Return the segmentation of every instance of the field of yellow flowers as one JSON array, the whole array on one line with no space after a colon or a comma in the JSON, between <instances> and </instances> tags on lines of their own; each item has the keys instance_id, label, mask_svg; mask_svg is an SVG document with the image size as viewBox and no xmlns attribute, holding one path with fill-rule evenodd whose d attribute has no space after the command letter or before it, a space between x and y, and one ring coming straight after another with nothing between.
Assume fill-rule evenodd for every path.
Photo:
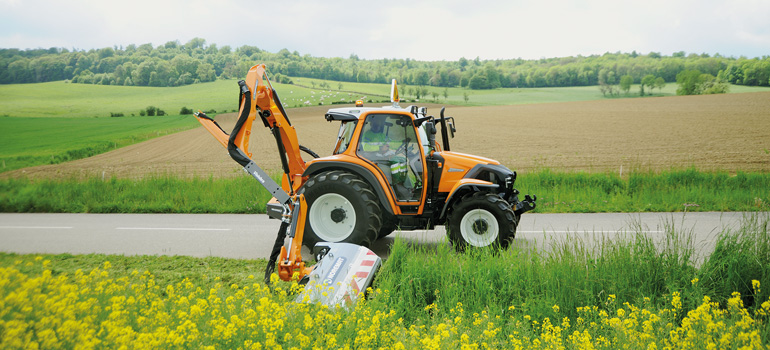
<instances>
[{"instance_id":1,"label":"field of yellow flowers","mask_svg":"<svg viewBox=\"0 0 770 350\"><path fill-rule=\"evenodd\" d=\"M585 349L644 348L648 349L683 348L697 349L762 348L761 329L766 327L770 310L770 299L751 312L745 308L739 293L734 293L723 308L705 295L695 310L683 310L680 293L673 293L666 308L650 307L648 298L642 305L617 304L614 295L609 295L603 304L576 308L577 316L535 319L511 306L501 314L493 316L488 312L468 313L460 302L439 317L432 316L437 305L431 304L420 310L426 316L421 322L409 324L396 317L396 312L371 302L389 291L373 290L368 301L360 302L351 311L293 302L292 294L299 288L295 283L272 290L251 276L252 283L241 286L234 284L227 286L219 282L209 286L196 285L187 279L163 286L157 284L151 272L134 270L128 275L114 276L110 262L105 260L101 268L54 276L48 268L51 262L40 257L20 256L13 265L0 268L0 332L2 349L121 349L203 348L228 349L393 348L462 349L500 348L551 349L573 348ZM35 264L43 267L42 273L31 275L20 272L21 267ZM755 293L760 292L760 281L754 280ZM553 312L558 316L561 307L552 305Z\"/></svg>"},{"instance_id":2,"label":"field of yellow flowers","mask_svg":"<svg viewBox=\"0 0 770 350\"><path fill-rule=\"evenodd\" d=\"M727 234L707 260L697 267L682 257L687 245L649 246L642 237L606 242L581 252L581 244L570 242L547 253L515 246L505 253L471 252L462 254L441 246L427 255L423 248L396 243L376 282L375 288L350 310L293 302L301 286L276 281L270 289L257 277L260 271L235 272L218 268L200 271L195 268L212 263L211 259L157 257L17 255L0 253L0 349L386 349L768 349L770 298L761 283L768 283L766 243L748 238L766 238L766 226L761 235ZM744 273L760 277L748 279L746 290L723 293L718 279L736 278L729 261ZM741 262L745 248L755 262ZM157 264L155 260L179 266L177 270ZM662 283L655 278L663 278L662 288L648 286ZM622 271L609 273L624 264Z\"/></svg>"},{"instance_id":3,"label":"field of yellow flowers","mask_svg":"<svg viewBox=\"0 0 770 350\"><path fill-rule=\"evenodd\" d=\"M576 308L577 317L534 318L519 311L514 304L500 314L492 316L490 312L468 313L461 303L435 317L436 303L419 310L426 315L420 322L410 324L395 316L397 312L372 302L389 291L373 290L368 301L358 303L351 311L293 302L292 294L299 288L295 283L272 290L251 276L252 284L224 286L220 281L208 286L197 285L186 279L167 285L158 285L151 272L134 270L129 275L115 276L108 260L101 268L54 276L49 268L51 262L40 257L20 256L13 265L0 268L0 349L121 349L155 349L172 348L237 349L381 348L474 349L488 348L541 349L689 348L694 349L763 348L761 334L770 313L770 299L751 312L743 305L740 294L734 292L724 307L705 296L695 310L683 310L680 293L673 293L666 308L651 307L647 298L642 305L618 304L612 294L601 304ZM41 273L30 275L19 271L36 263L44 268ZM560 315L560 306L552 305L554 314ZM760 282L754 280L756 292L760 292Z\"/></svg>"}]
</instances>

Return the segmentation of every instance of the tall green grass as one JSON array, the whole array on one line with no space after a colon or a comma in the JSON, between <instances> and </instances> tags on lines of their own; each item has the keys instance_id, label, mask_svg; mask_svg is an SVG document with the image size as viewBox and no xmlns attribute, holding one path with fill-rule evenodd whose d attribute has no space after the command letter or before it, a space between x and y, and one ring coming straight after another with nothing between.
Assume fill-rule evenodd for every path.
<instances>
[{"instance_id":1,"label":"tall green grass","mask_svg":"<svg viewBox=\"0 0 770 350\"><path fill-rule=\"evenodd\" d=\"M761 211L770 209L770 173L740 173L736 174L700 172L694 169L656 173L648 172L633 173L626 179L611 173L562 173L546 170L519 176L516 186L521 192L538 195L538 205L534 212L547 213L722 211ZM94 178L84 181L74 179L54 180L0 179L0 212L13 212L171 213L264 213L266 203L271 196L253 179L245 175L237 178L200 178L186 179L160 176L136 180Z\"/></svg>"},{"instance_id":2,"label":"tall green grass","mask_svg":"<svg viewBox=\"0 0 770 350\"><path fill-rule=\"evenodd\" d=\"M723 303L735 292L740 292L746 306L755 308L770 295L770 288L764 287L759 294L752 285L753 279L770 285L770 217L764 213L748 216L737 230L721 232L714 252L709 255L701 267L696 266L696 251L692 244L691 232L668 225L665 239L657 242L640 230L625 234L601 233L599 238L589 241L580 236L567 236L548 247L519 241L506 251L497 252L486 250L458 253L447 243L434 246L408 245L400 240L396 240L376 282L377 288L387 290L377 302L383 307L398 310L407 323L425 321L426 308L431 310L430 316L438 319L447 318L460 303L467 314L486 312L491 317L522 313L537 319L559 320L564 316L574 319L578 316L577 307L596 306L612 313L626 303L664 308L671 302L670 295L675 292L680 293L684 309L693 309L701 303L703 295L710 295L714 301Z\"/></svg>"},{"instance_id":3,"label":"tall green grass","mask_svg":"<svg viewBox=\"0 0 770 350\"><path fill-rule=\"evenodd\" d=\"M625 177L621 177L616 173L555 172L547 169L519 176L515 186L523 193L529 193L538 195L538 205L537 212L667 212L690 211L757 211L770 209L770 174L755 172L738 172L735 176L725 172L703 172L691 168L686 170L674 170L658 172L633 172Z\"/></svg>"},{"instance_id":4,"label":"tall green grass","mask_svg":"<svg viewBox=\"0 0 770 350\"><path fill-rule=\"evenodd\" d=\"M265 213L265 205L271 197L252 177L244 177L222 180L210 178L181 179L170 177L155 177L138 180L112 178L108 179L92 178L85 181L73 180L56 181L50 180L31 181L27 179L9 179L0 181L0 212L61 212L84 213Z\"/></svg>"}]
</instances>

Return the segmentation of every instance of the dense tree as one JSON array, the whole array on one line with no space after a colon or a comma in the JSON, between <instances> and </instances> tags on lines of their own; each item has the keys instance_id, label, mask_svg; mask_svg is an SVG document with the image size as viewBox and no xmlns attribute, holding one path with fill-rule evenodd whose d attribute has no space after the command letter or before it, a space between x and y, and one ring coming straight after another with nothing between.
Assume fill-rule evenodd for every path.
<instances>
[{"instance_id":1,"label":"dense tree","mask_svg":"<svg viewBox=\"0 0 770 350\"><path fill-rule=\"evenodd\" d=\"M74 82L97 84L174 86L214 80L218 78L242 78L251 66L257 63L266 63L271 74L279 73L286 77L306 77L349 82L387 83L393 78L398 78L400 83L414 86L455 87L459 86L474 89L492 89L500 87L599 86L603 93L613 95L619 91L620 77L630 76L639 83L648 75L662 78L666 82L676 81L676 75L685 70L694 70L717 77L715 81L725 81L733 84L770 86L770 57L756 58L728 58L717 55L689 54L679 52L667 57L654 52L648 54L630 53L608 53L600 55L525 60L521 59L502 60L460 59L456 61L419 61L408 59L364 60L351 53L349 58L334 58L314 57L283 49L276 53L266 52L254 46L243 46L236 48L207 45L205 38L195 38L184 44L172 40L154 48L151 44L73 51L57 48L24 50L12 49L0 49L0 83L26 83L70 79ZM643 88L652 89L654 85L644 84Z\"/></svg>"},{"instance_id":2,"label":"dense tree","mask_svg":"<svg viewBox=\"0 0 770 350\"><path fill-rule=\"evenodd\" d=\"M681 72L677 76L676 81L679 86L677 90L677 95L690 95L697 94L698 90L698 86L700 83L701 72L697 70L686 70Z\"/></svg>"},{"instance_id":3,"label":"dense tree","mask_svg":"<svg viewBox=\"0 0 770 350\"><path fill-rule=\"evenodd\" d=\"M633 83L634 78L630 75L625 75L621 77L620 82L620 87L627 95L629 92L630 88ZM642 94L643 96L643 91Z\"/></svg>"},{"instance_id":4,"label":"dense tree","mask_svg":"<svg viewBox=\"0 0 770 350\"><path fill-rule=\"evenodd\" d=\"M640 95L643 96L645 95L644 88L646 86L650 89L650 93L652 93L652 90L654 86L656 77L651 74L645 75L642 79L640 87Z\"/></svg>"},{"instance_id":5,"label":"dense tree","mask_svg":"<svg viewBox=\"0 0 770 350\"><path fill-rule=\"evenodd\" d=\"M665 80L661 77L657 77L655 80L654 86L659 89L659 93L666 85L666 84Z\"/></svg>"},{"instance_id":6,"label":"dense tree","mask_svg":"<svg viewBox=\"0 0 770 350\"><path fill-rule=\"evenodd\" d=\"M702 73L697 70L686 70L681 72L677 76L677 83L679 86L677 90L677 95L717 94L720 93L725 93L728 91L729 87L726 82L718 79L712 75L707 73Z\"/></svg>"}]
</instances>

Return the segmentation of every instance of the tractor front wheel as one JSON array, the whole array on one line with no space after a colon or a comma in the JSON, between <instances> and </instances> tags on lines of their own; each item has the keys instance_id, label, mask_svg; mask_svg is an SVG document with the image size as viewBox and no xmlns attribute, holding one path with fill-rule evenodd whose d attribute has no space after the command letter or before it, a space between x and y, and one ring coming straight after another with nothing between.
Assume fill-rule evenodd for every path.
<instances>
[{"instance_id":1,"label":"tractor front wheel","mask_svg":"<svg viewBox=\"0 0 770 350\"><path fill-rule=\"evenodd\" d=\"M328 171L311 177L300 190L304 193L308 206L304 237L304 244L311 249L319 242L343 242L356 244L368 247L375 240L382 224L381 211L375 195L370 185L354 175L343 171Z\"/></svg>"},{"instance_id":2,"label":"tractor front wheel","mask_svg":"<svg viewBox=\"0 0 770 350\"><path fill-rule=\"evenodd\" d=\"M515 214L508 203L497 195L487 193L477 192L465 196L455 204L448 219L449 227L449 238L459 250L469 247L493 247L506 248L514 238L518 222Z\"/></svg>"}]
</instances>

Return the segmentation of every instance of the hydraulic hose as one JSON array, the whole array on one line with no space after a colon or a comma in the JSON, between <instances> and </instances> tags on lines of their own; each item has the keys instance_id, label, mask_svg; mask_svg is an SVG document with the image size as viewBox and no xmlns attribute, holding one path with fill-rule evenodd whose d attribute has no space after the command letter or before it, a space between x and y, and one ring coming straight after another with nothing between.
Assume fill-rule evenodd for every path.
<instances>
[{"instance_id":1,"label":"hydraulic hose","mask_svg":"<svg viewBox=\"0 0 770 350\"><path fill-rule=\"evenodd\" d=\"M231 158L244 167L250 163L251 161L245 153L236 146L235 141L236 138L241 129L248 118L251 106L251 100L249 97L249 89L244 80L240 80L238 83L240 87L240 95L243 102L240 115L229 138L227 148Z\"/></svg>"}]
</instances>

